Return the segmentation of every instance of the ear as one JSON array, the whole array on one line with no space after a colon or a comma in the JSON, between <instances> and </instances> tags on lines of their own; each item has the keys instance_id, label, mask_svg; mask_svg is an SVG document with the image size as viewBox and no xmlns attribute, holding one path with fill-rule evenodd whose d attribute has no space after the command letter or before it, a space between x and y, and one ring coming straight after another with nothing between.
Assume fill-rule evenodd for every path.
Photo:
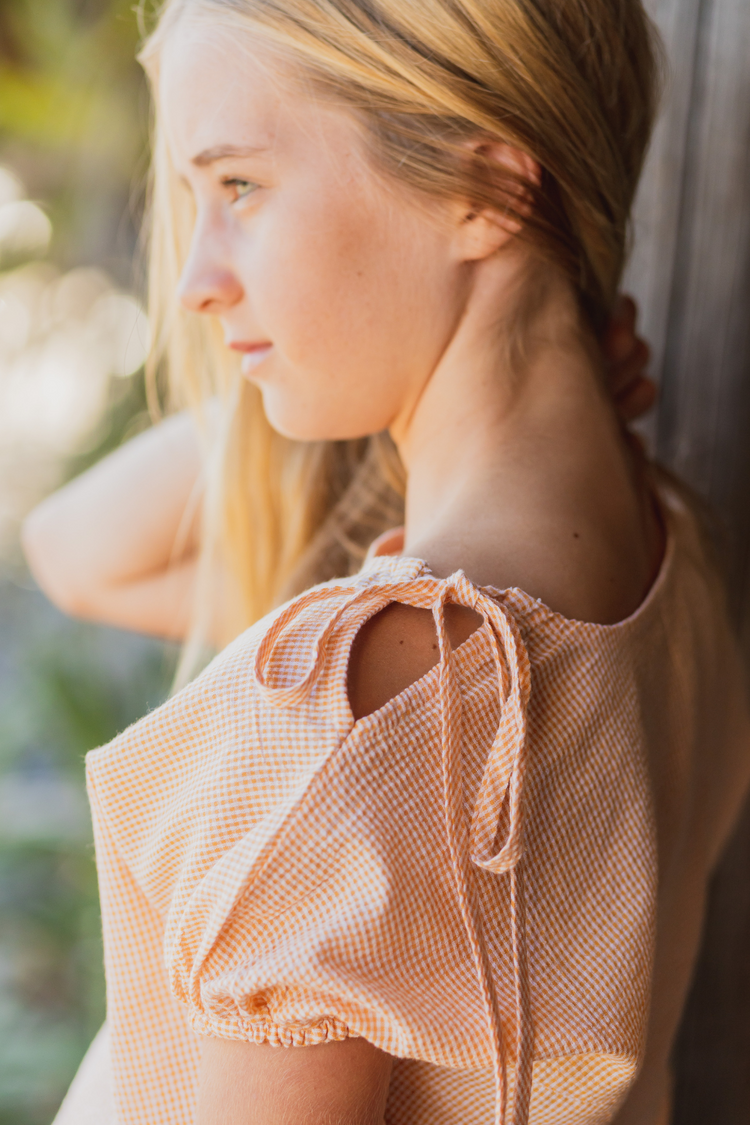
<instances>
[{"instance_id":1,"label":"ear","mask_svg":"<svg viewBox=\"0 0 750 1125\"><path fill-rule=\"evenodd\" d=\"M494 207L485 203L473 206L468 198L456 203L456 251L463 261L479 260L488 257L508 243L523 227L518 217L531 214L532 204L527 184L541 184L541 168L532 156L504 142L483 138L469 143L466 154L471 182L483 184L485 199L496 190L498 205Z\"/></svg>"}]
</instances>

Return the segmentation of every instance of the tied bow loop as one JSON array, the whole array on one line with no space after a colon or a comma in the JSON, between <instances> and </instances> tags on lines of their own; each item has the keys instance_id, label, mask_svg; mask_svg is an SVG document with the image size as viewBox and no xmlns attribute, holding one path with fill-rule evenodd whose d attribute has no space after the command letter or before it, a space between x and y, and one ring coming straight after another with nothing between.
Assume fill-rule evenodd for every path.
<instances>
[{"instance_id":1,"label":"tied bow loop","mask_svg":"<svg viewBox=\"0 0 750 1125\"><path fill-rule=\"evenodd\" d=\"M430 576L411 579L389 579L375 573L364 572L355 583L329 583L306 591L283 608L271 623L263 637L257 651L253 668L255 682L264 700L274 706L291 707L304 703L309 697L324 665L326 652L343 618L355 609L363 621L391 603L399 601L425 608L431 606L433 589L438 581ZM310 654L301 676L290 684L275 686L269 673L275 653L286 630L300 620L311 606L328 602L337 594L341 597L335 610L318 629L310 641L301 634L298 639L302 648L309 648Z\"/></svg>"},{"instance_id":2,"label":"tied bow loop","mask_svg":"<svg viewBox=\"0 0 750 1125\"><path fill-rule=\"evenodd\" d=\"M368 587L359 587L327 586L310 589L291 602L280 612L264 635L256 654L253 671L256 685L267 703L281 707L290 707L304 703L310 694L323 666L325 653L331 638L343 615L357 602L371 593ZM282 635L292 623L298 620L310 606L323 602L330 602L331 594L337 592L346 594L332 615L314 635L308 664L298 680L286 686L275 686L270 682L267 674Z\"/></svg>"},{"instance_id":3,"label":"tied bow loop","mask_svg":"<svg viewBox=\"0 0 750 1125\"><path fill-rule=\"evenodd\" d=\"M497 601L468 582L461 571L441 584L432 607L440 647L441 667L441 698L460 714L460 693L455 678L455 661L445 627L444 608L446 603L460 604L479 612L490 625L501 707L499 724L484 770L471 817L470 834L470 856L474 864L496 874L507 872L520 861L523 844L523 791L526 768L526 715L530 693L530 666L526 648L517 625ZM500 850L493 852L504 807L508 803L508 831ZM452 732L447 731L448 722L443 722L444 739L454 732L457 724L451 722Z\"/></svg>"}]
</instances>

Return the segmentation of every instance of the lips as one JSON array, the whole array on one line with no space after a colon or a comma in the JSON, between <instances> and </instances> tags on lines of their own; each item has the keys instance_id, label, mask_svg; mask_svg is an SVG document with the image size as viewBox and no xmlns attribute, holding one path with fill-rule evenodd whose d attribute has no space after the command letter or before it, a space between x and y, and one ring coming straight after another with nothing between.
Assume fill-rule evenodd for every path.
<instances>
[{"instance_id":1,"label":"lips","mask_svg":"<svg viewBox=\"0 0 750 1125\"><path fill-rule=\"evenodd\" d=\"M271 344L267 342L248 342L234 341L229 343L230 349L242 352L241 369L243 374L247 375L260 365L270 352L272 348Z\"/></svg>"}]
</instances>

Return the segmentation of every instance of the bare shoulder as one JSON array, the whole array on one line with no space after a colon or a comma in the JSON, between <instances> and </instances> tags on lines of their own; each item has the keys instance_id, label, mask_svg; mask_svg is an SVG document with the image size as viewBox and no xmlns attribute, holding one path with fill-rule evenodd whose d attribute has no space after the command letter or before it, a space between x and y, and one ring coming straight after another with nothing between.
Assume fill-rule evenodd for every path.
<instances>
[{"instance_id":1,"label":"bare shoulder","mask_svg":"<svg viewBox=\"0 0 750 1125\"><path fill-rule=\"evenodd\" d=\"M394 602L369 619L357 634L351 650L348 673L348 695L354 718L359 719L377 710L428 672L439 661L439 644L433 618L429 610ZM455 605L446 605L446 625L451 646L456 649L478 628L482 620L481 615L466 607Z\"/></svg>"}]
</instances>

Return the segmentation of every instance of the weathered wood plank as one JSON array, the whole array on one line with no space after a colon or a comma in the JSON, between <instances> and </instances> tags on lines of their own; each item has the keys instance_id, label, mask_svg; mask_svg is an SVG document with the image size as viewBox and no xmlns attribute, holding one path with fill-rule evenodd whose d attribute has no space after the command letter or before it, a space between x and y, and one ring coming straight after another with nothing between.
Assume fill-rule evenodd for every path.
<instances>
[{"instance_id":1,"label":"weathered wood plank","mask_svg":"<svg viewBox=\"0 0 750 1125\"><path fill-rule=\"evenodd\" d=\"M750 412L748 377L750 366L750 101L750 4L745 0L702 0L700 5L691 100L683 170L683 186L669 315L661 372L662 396L657 428L659 454L715 504L730 526L735 550L733 581L738 595L746 567L746 547L750 524L750 495L747 458Z\"/></svg>"},{"instance_id":2,"label":"weathered wood plank","mask_svg":"<svg viewBox=\"0 0 750 1125\"><path fill-rule=\"evenodd\" d=\"M750 809L738 827L713 882L710 895L702 951L675 1052L675 1074L676 1080L673 1125L747 1125L750 1120L750 958L748 954L750 938Z\"/></svg>"},{"instance_id":3,"label":"weathered wood plank","mask_svg":"<svg viewBox=\"0 0 750 1125\"><path fill-rule=\"evenodd\" d=\"M642 328L652 348L652 370L660 382L664 358L681 210L685 157L692 92L700 0L647 0L646 7L661 33L668 61L660 112L634 208L632 251L624 282L625 289L636 293L639 302ZM651 422L652 437L655 429L655 417Z\"/></svg>"},{"instance_id":4,"label":"weathered wood plank","mask_svg":"<svg viewBox=\"0 0 750 1125\"><path fill-rule=\"evenodd\" d=\"M626 281L642 307L644 330L654 349L654 373L662 385L659 409L647 429L659 457L695 486L713 505L726 528L728 573L733 611L750 654L750 0L651 0L650 9L666 41L672 76L636 206L636 244ZM674 1125L747 1125L750 1120L750 814L748 810L714 879L701 959L676 1051Z\"/></svg>"}]
</instances>

